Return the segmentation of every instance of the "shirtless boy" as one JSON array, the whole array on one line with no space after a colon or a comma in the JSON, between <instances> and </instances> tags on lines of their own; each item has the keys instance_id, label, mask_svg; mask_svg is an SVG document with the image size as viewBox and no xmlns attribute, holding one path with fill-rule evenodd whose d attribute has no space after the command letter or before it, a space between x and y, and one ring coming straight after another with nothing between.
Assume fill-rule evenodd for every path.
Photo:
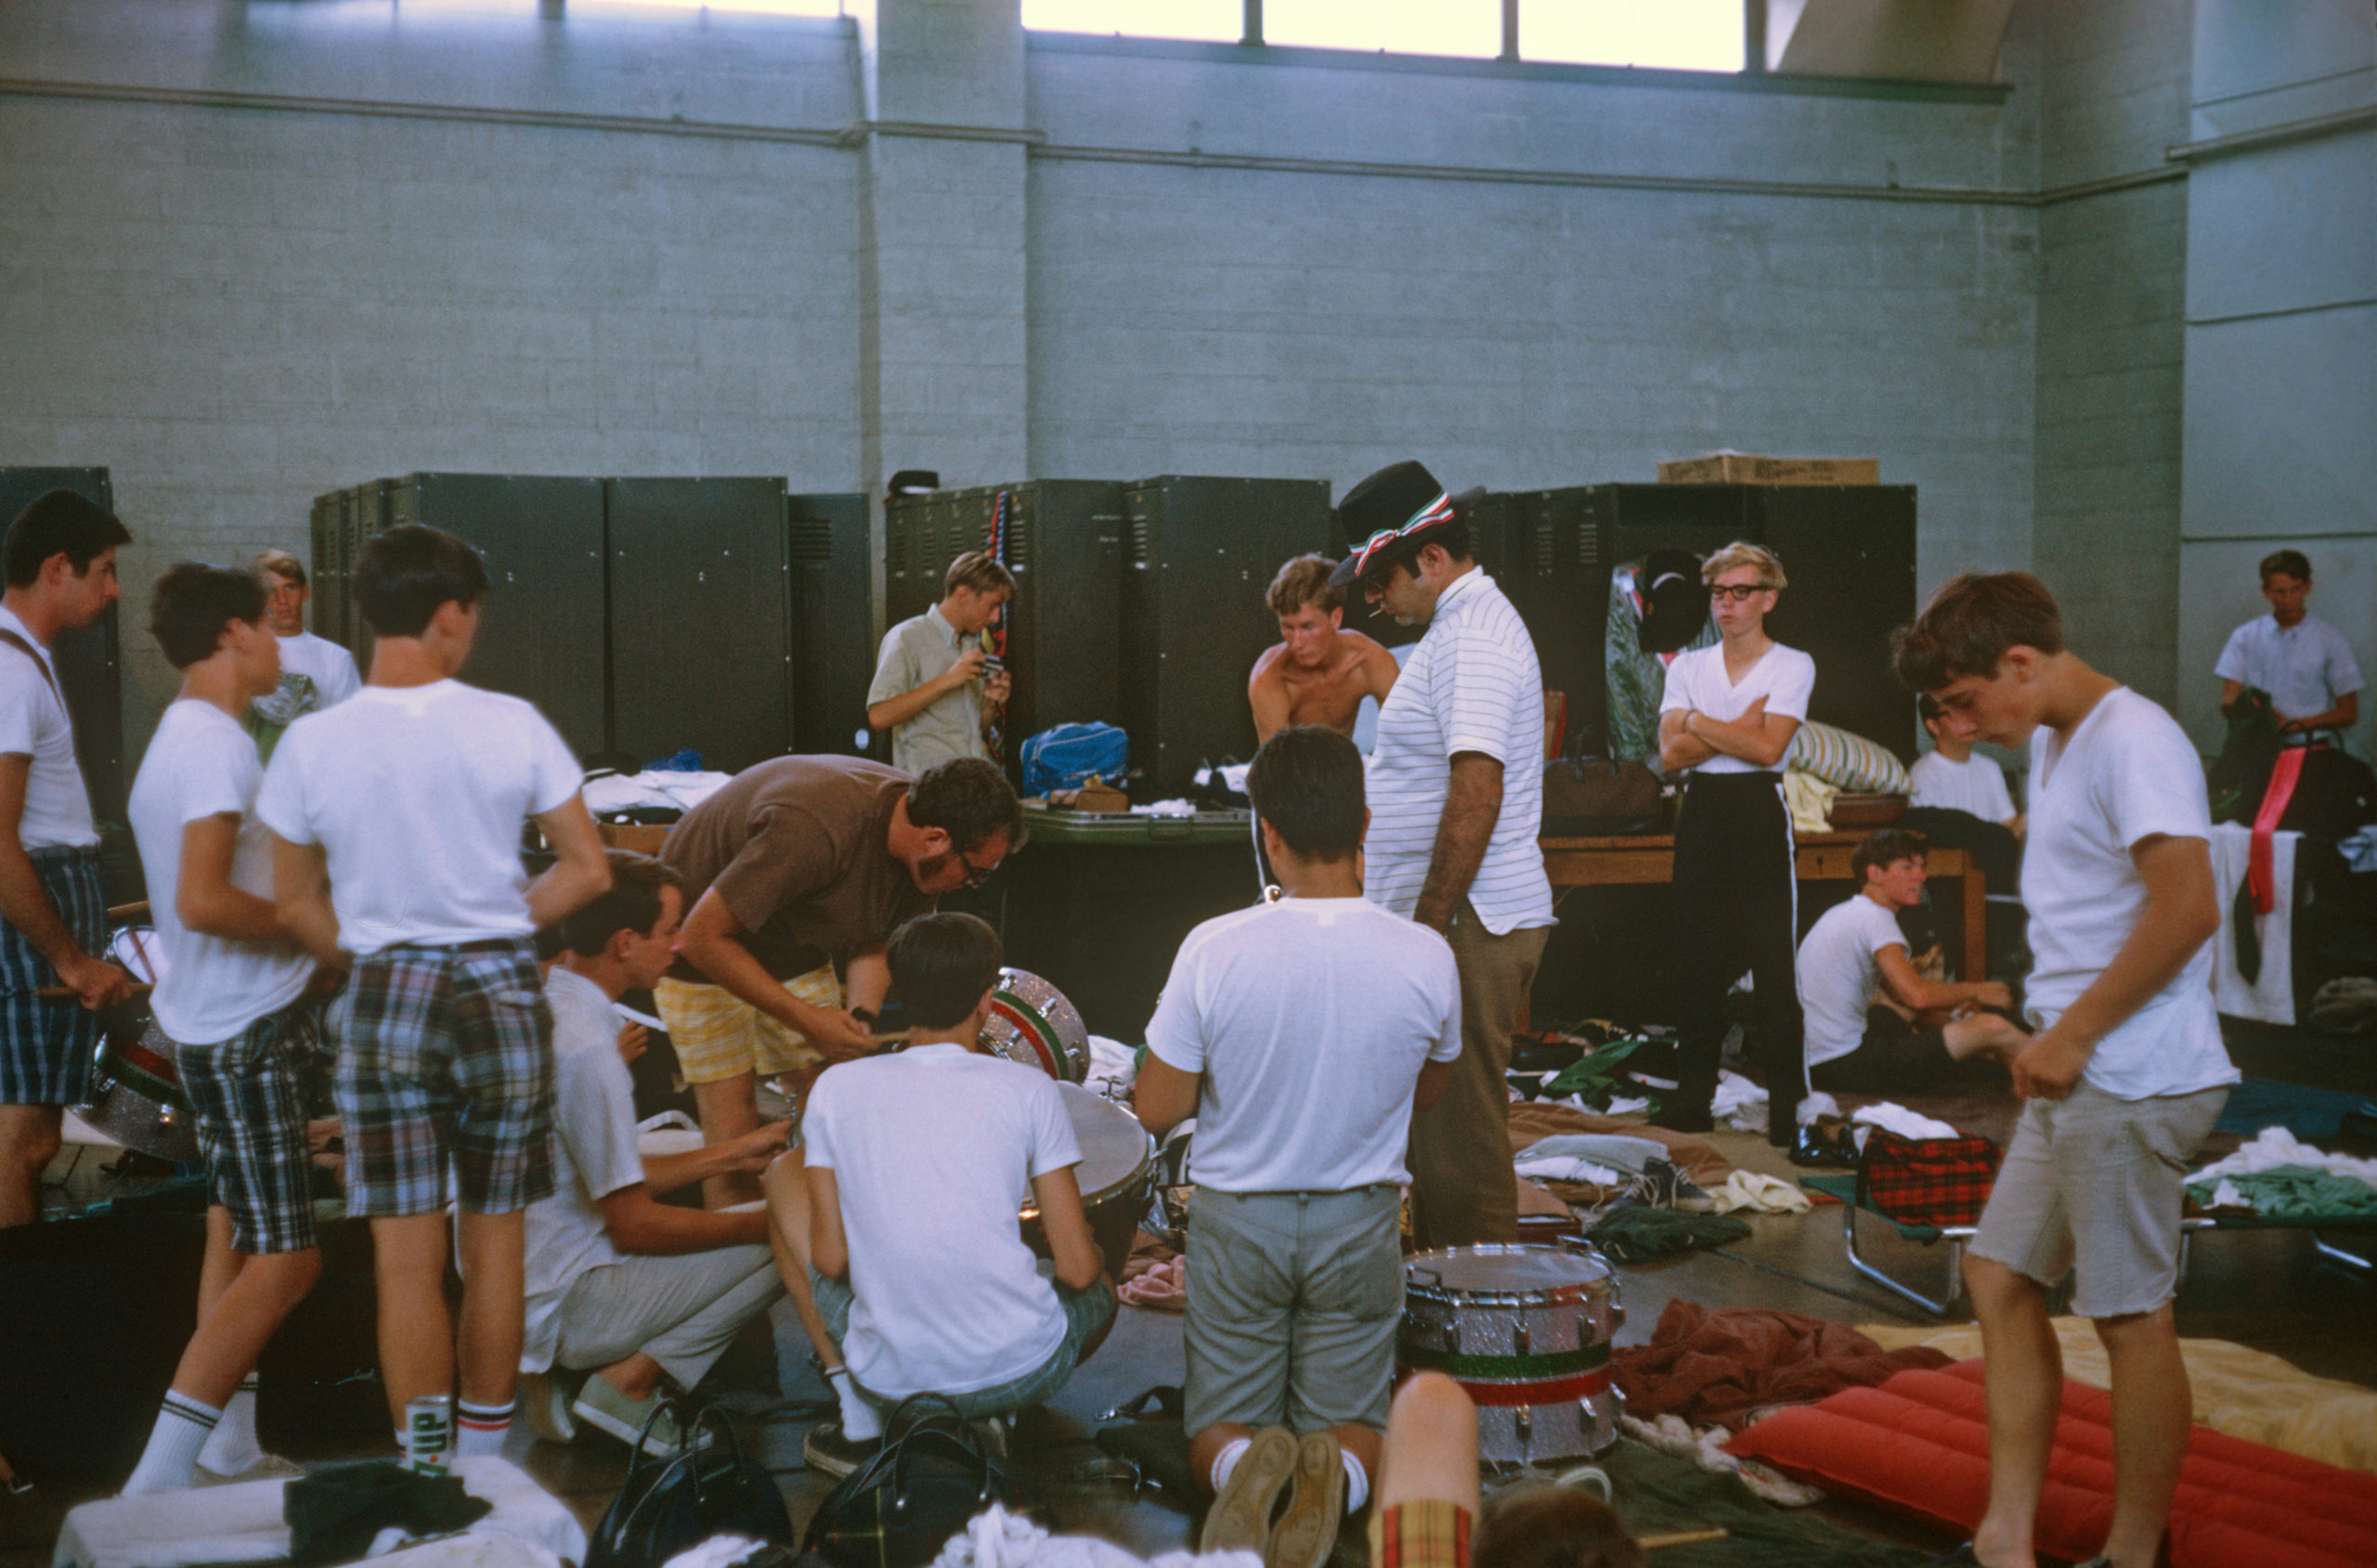
<instances>
[{"instance_id":1,"label":"shirtless boy","mask_svg":"<svg viewBox=\"0 0 2377 1568\"><path fill-rule=\"evenodd\" d=\"M1384 701L1400 670L1391 652L1368 636L1342 629L1344 593L1328 583L1334 564L1317 553L1294 557L1281 567L1268 589L1267 603L1278 617L1282 641L1261 654L1250 679L1249 693L1259 743L1290 725L1318 725L1350 737L1364 696Z\"/></svg>"}]
</instances>

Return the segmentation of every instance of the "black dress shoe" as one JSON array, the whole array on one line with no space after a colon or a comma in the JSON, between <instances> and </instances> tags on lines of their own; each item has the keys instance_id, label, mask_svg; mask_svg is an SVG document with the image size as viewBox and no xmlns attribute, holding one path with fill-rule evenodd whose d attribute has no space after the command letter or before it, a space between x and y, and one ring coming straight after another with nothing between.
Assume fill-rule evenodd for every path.
<instances>
[{"instance_id":1,"label":"black dress shoe","mask_svg":"<svg viewBox=\"0 0 2377 1568\"><path fill-rule=\"evenodd\" d=\"M1812 1124L1799 1129L1796 1139L1791 1143L1787 1159L1795 1165L1810 1168L1854 1170L1860 1162L1852 1136L1845 1126L1837 1132Z\"/></svg>"}]
</instances>

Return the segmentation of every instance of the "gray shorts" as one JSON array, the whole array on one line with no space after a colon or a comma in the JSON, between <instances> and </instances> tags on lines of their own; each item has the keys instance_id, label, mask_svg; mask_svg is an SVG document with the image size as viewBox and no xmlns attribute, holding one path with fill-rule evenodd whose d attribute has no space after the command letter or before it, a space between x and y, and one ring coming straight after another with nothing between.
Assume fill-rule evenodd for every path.
<instances>
[{"instance_id":1,"label":"gray shorts","mask_svg":"<svg viewBox=\"0 0 2377 1568\"><path fill-rule=\"evenodd\" d=\"M2135 1100L2118 1099L2083 1082L2064 1100L2030 1099L2017 1126L1968 1251L2050 1287L2077 1268L2072 1311L2089 1318L2105 1318L2154 1311L2176 1294L2184 1172L2227 1102L2227 1087Z\"/></svg>"},{"instance_id":2,"label":"gray shorts","mask_svg":"<svg viewBox=\"0 0 2377 1568\"><path fill-rule=\"evenodd\" d=\"M1355 1423L1383 1431L1389 1407L1404 1287L1398 1232L1400 1190L1390 1183L1342 1192L1232 1194L1201 1186L1192 1199L1186 1335L1185 1427L1192 1434L1217 1422L1287 1426L1299 1433Z\"/></svg>"}]
</instances>

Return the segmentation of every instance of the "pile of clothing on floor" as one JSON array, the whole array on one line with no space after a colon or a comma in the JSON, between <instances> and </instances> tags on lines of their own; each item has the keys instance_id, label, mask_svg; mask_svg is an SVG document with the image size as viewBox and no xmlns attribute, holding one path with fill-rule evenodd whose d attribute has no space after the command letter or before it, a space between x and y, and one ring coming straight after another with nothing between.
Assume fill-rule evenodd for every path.
<instances>
[{"instance_id":1,"label":"pile of clothing on floor","mask_svg":"<svg viewBox=\"0 0 2377 1568\"><path fill-rule=\"evenodd\" d=\"M2189 1196L2208 1212L2250 1212L2263 1219L2377 1220L2377 1160L2332 1153L2301 1141L2284 1127L2267 1127L2234 1153L2190 1174L2186 1185Z\"/></svg>"}]
</instances>

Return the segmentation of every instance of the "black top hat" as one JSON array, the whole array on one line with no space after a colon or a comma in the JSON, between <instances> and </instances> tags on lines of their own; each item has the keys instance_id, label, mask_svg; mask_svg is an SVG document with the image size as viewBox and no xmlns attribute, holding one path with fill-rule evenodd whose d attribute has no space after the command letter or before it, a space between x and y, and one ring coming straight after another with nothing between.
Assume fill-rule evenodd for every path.
<instances>
[{"instance_id":1,"label":"black top hat","mask_svg":"<svg viewBox=\"0 0 2377 1568\"><path fill-rule=\"evenodd\" d=\"M1456 520L1456 502L1422 464L1406 460L1378 471L1353 486L1335 511L1348 553L1331 572L1331 586L1342 588L1358 579L1378 575L1439 538L1444 527Z\"/></svg>"},{"instance_id":2,"label":"black top hat","mask_svg":"<svg viewBox=\"0 0 2377 1568\"><path fill-rule=\"evenodd\" d=\"M1692 641L1706 625L1709 614L1708 594L1701 582L1699 559L1689 552L1672 548L1651 551L1637 575L1638 588L1644 604L1638 637L1643 652L1656 654L1674 653Z\"/></svg>"}]
</instances>

